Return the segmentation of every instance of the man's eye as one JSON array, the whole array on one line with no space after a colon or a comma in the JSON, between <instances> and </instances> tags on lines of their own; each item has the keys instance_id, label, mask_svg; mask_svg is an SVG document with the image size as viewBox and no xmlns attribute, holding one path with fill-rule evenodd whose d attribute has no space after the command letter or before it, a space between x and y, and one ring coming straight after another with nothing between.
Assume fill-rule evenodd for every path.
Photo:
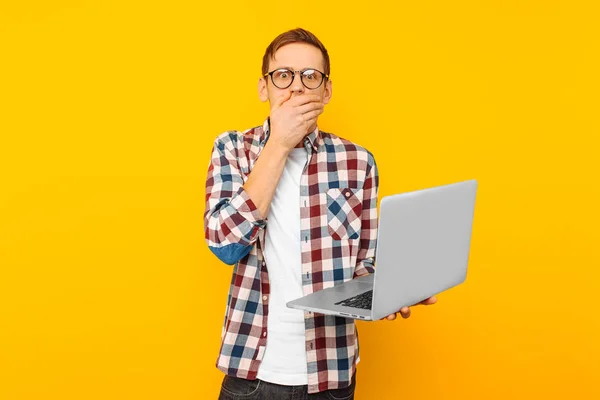
<instances>
[{"instance_id":1,"label":"man's eye","mask_svg":"<svg viewBox=\"0 0 600 400\"><path fill-rule=\"evenodd\" d=\"M275 77L276 78L281 79L285 79L289 78L289 71L285 70L280 70L276 72Z\"/></svg>"},{"instance_id":2,"label":"man's eye","mask_svg":"<svg viewBox=\"0 0 600 400\"><path fill-rule=\"evenodd\" d=\"M304 78L311 80L316 79L316 72L313 70L307 70L303 72Z\"/></svg>"}]
</instances>

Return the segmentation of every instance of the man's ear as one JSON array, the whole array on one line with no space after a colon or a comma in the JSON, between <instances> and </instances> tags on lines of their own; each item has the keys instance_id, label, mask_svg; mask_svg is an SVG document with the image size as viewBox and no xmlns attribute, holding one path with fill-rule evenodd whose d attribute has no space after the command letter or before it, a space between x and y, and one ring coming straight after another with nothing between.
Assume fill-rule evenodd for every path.
<instances>
[{"instance_id":1,"label":"man's ear","mask_svg":"<svg viewBox=\"0 0 600 400\"><path fill-rule=\"evenodd\" d=\"M262 77L260 77L258 83L258 93L260 101L265 102L269 99L266 80Z\"/></svg>"},{"instance_id":2,"label":"man's ear","mask_svg":"<svg viewBox=\"0 0 600 400\"><path fill-rule=\"evenodd\" d=\"M328 79L325 85L325 88L323 96L323 102L324 104L328 104L332 96L332 81Z\"/></svg>"}]
</instances>

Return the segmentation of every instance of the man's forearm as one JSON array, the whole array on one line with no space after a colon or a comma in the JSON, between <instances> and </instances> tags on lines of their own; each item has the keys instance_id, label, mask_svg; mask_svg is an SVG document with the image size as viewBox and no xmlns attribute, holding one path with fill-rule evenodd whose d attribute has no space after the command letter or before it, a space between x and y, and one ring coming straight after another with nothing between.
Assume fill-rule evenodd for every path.
<instances>
[{"instance_id":1,"label":"man's forearm","mask_svg":"<svg viewBox=\"0 0 600 400\"><path fill-rule=\"evenodd\" d=\"M263 218L267 217L270 205L283 170L290 150L273 141L268 141L256 162L243 187L260 212Z\"/></svg>"}]
</instances>

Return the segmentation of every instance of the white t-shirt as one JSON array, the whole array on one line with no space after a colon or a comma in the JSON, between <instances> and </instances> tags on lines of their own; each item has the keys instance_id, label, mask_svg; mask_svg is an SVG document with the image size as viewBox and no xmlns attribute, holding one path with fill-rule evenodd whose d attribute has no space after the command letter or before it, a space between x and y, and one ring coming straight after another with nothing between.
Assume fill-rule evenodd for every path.
<instances>
[{"instance_id":1,"label":"white t-shirt","mask_svg":"<svg viewBox=\"0 0 600 400\"><path fill-rule=\"evenodd\" d=\"M268 217L268 226L265 232L264 255L269 275L270 285L269 313L267 326L268 334L264 355L258 371L257 377L262 380L282 385L304 385L308 383L307 370L304 311L288 308L285 303L303 297L300 230L300 181L303 170L308 158L308 151L304 148L294 148L290 152L270 206Z\"/></svg>"},{"instance_id":2,"label":"white t-shirt","mask_svg":"<svg viewBox=\"0 0 600 400\"><path fill-rule=\"evenodd\" d=\"M300 310L291 309L286 306L287 302L303 296L301 277L300 200L300 179L309 154L305 148L294 148L290 152L270 206L268 217L268 226L265 232L265 241L264 254L270 281L270 290L267 344L257 377L262 380L282 385L307 385L307 371L304 312Z\"/></svg>"}]
</instances>

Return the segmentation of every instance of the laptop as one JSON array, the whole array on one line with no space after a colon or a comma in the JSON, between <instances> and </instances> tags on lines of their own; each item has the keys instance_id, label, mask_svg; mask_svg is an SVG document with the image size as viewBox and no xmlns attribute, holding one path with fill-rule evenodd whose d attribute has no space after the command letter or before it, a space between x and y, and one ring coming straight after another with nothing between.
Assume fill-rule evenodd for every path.
<instances>
[{"instance_id":1,"label":"laptop","mask_svg":"<svg viewBox=\"0 0 600 400\"><path fill-rule=\"evenodd\" d=\"M318 291L287 303L287 307L325 314L363 320L378 320L398 311L405 306L410 306L464 282L466 278L477 185L476 179L427 189L388 196L381 199L377 244L375 255L376 264L375 273L362 276L332 287Z\"/></svg>"}]
</instances>

